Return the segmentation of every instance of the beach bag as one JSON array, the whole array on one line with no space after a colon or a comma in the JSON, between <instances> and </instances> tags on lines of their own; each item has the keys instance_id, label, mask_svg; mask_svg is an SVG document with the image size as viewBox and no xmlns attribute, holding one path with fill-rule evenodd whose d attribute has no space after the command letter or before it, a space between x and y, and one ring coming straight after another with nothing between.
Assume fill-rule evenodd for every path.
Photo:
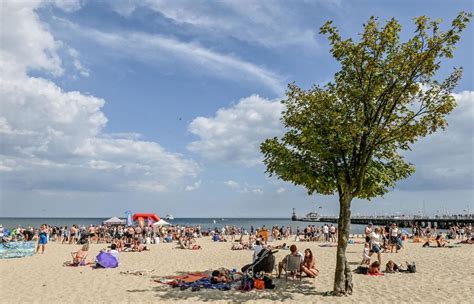
<instances>
[{"instance_id":1,"label":"beach bag","mask_svg":"<svg viewBox=\"0 0 474 304\"><path fill-rule=\"evenodd\" d=\"M254 281L251 277L247 275L243 275L241 282L241 284L239 288L239 290L244 291L249 291L253 289L254 285Z\"/></svg>"},{"instance_id":2,"label":"beach bag","mask_svg":"<svg viewBox=\"0 0 474 304\"><path fill-rule=\"evenodd\" d=\"M264 276L263 281L264 281L265 289L274 289L275 287L275 285L273 283L271 278L267 276Z\"/></svg>"},{"instance_id":3,"label":"beach bag","mask_svg":"<svg viewBox=\"0 0 474 304\"><path fill-rule=\"evenodd\" d=\"M412 264L408 264L407 262L407 271L410 273L416 273L416 266L414 262Z\"/></svg>"},{"instance_id":4,"label":"beach bag","mask_svg":"<svg viewBox=\"0 0 474 304\"><path fill-rule=\"evenodd\" d=\"M257 289L265 289L265 284L264 280L260 279L255 279L254 282L254 288Z\"/></svg>"}]
</instances>

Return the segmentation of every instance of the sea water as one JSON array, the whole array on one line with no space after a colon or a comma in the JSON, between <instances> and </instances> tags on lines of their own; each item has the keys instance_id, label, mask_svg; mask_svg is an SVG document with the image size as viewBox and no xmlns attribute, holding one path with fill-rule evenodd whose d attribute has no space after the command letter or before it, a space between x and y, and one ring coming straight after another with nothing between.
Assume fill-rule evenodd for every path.
<instances>
[{"instance_id":1,"label":"sea water","mask_svg":"<svg viewBox=\"0 0 474 304\"><path fill-rule=\"evenodd\" d=\"M249 231L253 225L254 230L264 226L268 228L275 226L292 227L294 232L298 227L303 228L309 225L321 226L326 223L321 222L303 222L293 221L288 218L176 218L173 220L166 220L174 225L201 226L202 230L212 229L216 228L221 229L225 226L232 226L241 227ZM5 228L14 228L19 226L26 227L31 226L38 227L42 224L47 224L53 226L71 226L75 224L79 226L99 225L108 218L25 218L15 218L9 217L7 218L0 218L0 223ZM365 226L353 224L351 227L351 233L356 234L362 234ZM334 223L327 223L329 225L338 225Z\"/></svg>"}]
</instances>

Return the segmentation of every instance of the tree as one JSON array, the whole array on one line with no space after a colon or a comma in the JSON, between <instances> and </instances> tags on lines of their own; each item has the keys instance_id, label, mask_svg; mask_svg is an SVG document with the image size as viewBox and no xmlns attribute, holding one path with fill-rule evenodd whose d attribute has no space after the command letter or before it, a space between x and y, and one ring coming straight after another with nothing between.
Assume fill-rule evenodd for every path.
<instances>
[{"instance_id":1,"label":"tree","mask_svg":"<svg viewBox=\"0 0 474 304\"><path fill-rule=\"evenodd\" d=\"M286 99L281 102L287 107L282 114L282 122L287 132L280 138L268 139L260 145L268 175L306 187L309 194L316 193L327 195L338 194L340 207L338 225L339 233L333 294L340 295L353 293L351 271L345 255L350 228L351 204L353 198L369 199L384 195L399 180L409 177L414 171L414 166L404 160L402 152L410 149L411 145L419 139L447 126L446 116L455 108L456 103L451 93L463 73L461 68L455 69L443 82L435 79L443 58L451 58L461 34L471 19L472 13L461 12L446 31L440 31L441 20L432 20L424 16L415 19L416 30L411 38L405 42L400 41L401 26L394 17L380 27L377 17L371 17L365 25L359 41L355 42L350 38L343 41L337 29L330 21L320 28L320 33L328 36L332 55L340 63L340 69L334 76L334 80L322 87L315 85L308 90L301 89L295 83L289 84Z\"/></svg>"}]
</instances>

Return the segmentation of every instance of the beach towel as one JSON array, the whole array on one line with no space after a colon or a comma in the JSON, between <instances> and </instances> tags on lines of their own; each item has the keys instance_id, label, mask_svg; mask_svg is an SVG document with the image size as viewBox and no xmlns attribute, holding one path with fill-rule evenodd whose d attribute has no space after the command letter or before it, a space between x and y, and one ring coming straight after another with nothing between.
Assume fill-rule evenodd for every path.
<instances>
[{"instance_id":1,"label":"beach towel","mask_svg":"<svg viewBox=\"0 0 474 304\"><path fill-rule=\"evenodd\" d=\"M197 291L202 288L206 289L229 290L232 288L232 284L236 284L235 282L231 283L222 283L212 284L209 275L202 273L199 272L195 273L191 273L183 275L175 276L168 276L164 277L154 280L155 282L169 285L175 288L179 288L181 290L185 290L189 288L193 291Z\"/></svg>"},{"instance_id":2,"label":"beach towel","mask_svg":"<svg viewBox=\"0 0 474 304\"><path fill-rule=\"evenodd\" d=\"M96 256L96 260L97 264L104 268L114 268L118 267L118 262L116 258L111 254L107 252L101 252Z\"/></svg>"},{"instance_id":3,"label":"beach towel","mask_svg":"<svg viewBox=\"0 0 474 304\"><path fill-rule=\"evenodd\" d=\"M35 242L29 241L31 242L12 242L0 243L0 259L9 258L20 258L34 255L35 247Z\"/></svg>"}]
</instances>

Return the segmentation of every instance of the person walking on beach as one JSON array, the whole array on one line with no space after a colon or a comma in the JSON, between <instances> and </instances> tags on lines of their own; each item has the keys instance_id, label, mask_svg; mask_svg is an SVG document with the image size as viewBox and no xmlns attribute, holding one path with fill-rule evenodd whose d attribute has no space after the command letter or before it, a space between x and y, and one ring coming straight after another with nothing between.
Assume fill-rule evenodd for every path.
<instances>
[{"instance_id":1,"label":"person walking on beach","mask_svg":"<svg viewBox=\"0 0 474 304\"><path fill-rule=\"evenodd\" d=\"M369 255L370 258L374 253L377 254L377 258L380 265L382 264L381 259L381 249L380 245L381 241L381 229L382 228L378 227L371 233L370 242L371 240L371 249Z\"/></svg>"},{"instance_id":2,"label":"person walking on beach","mask_svg":"<svg viewBox=\"0 0 474 304\"><path fill-rule=\"evenodd\" d=\"M40 253L44 254L46 245L48 242L48 237L47 232L48 230L46 224L42 224L40 228L39 236L38 241L37 247L35 253L39 253L38 252L41 245L42 252Z\"/></svg>"}]
</instances>

